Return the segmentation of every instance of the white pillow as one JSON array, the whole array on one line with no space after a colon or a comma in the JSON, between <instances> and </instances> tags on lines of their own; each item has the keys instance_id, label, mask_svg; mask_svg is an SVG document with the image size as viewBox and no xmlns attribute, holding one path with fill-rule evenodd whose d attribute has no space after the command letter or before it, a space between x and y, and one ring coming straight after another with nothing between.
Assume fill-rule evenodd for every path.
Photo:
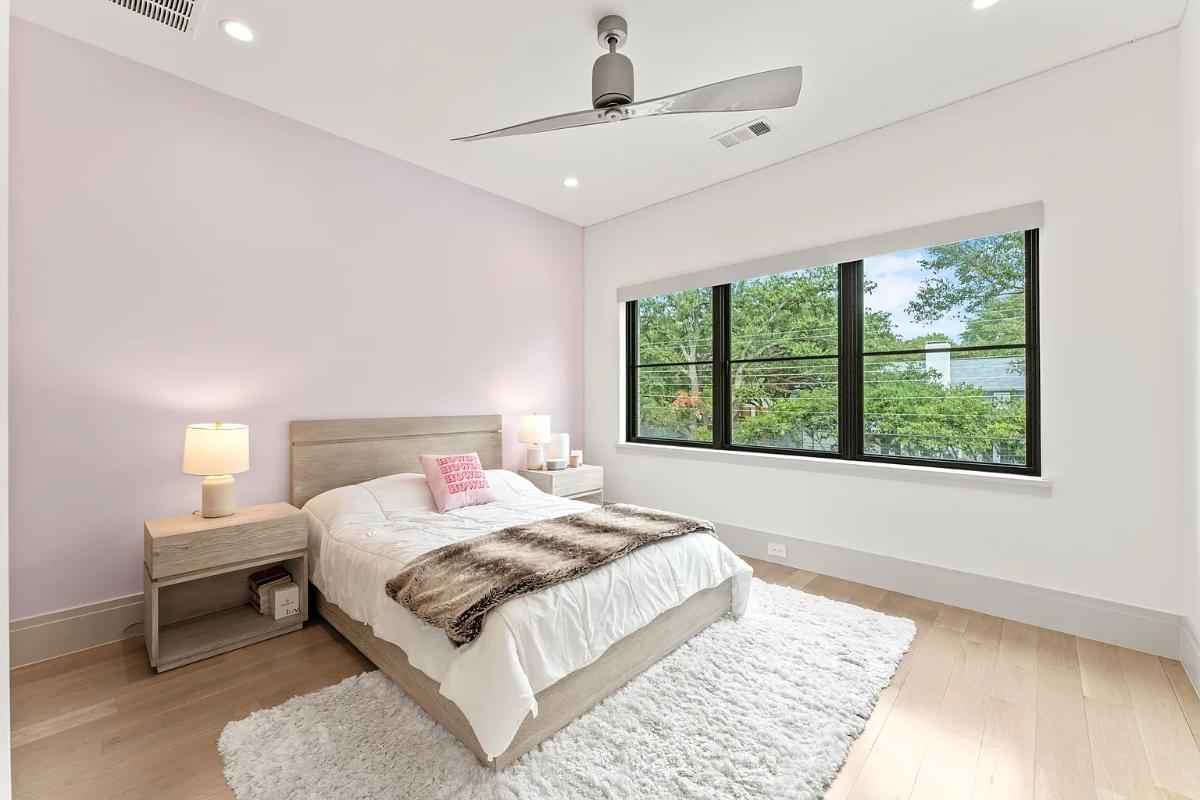
<instances>
[{"instance_id":1,"label":"white pillow","mask_svg":"<svg viewBox=\"0 0 1200 800\"><path fill-rule=\"evenodd\" d=\"M421 473L401 473L364 482L360 485L374 496L384 514L400 511L418 509L435 509L435 504L425 476Z\"/></svg>"},{"instance_id":2,"label":"white pillow","mask_svg":"<svg viewBox=\"0 0 1200 800\"><path fill-rule=\"evenodd\" d=\"M325 524L329 525L336 514L361 514L381 511L385 514L391 512L420 509L437 511L425 476L421 473L400 473L371 480L354 486L342 487L328 491L309 501L306 508ZM526 479L510 471L498 469L484 471L498 500L511 499L518 496L539 496L543 493Z\"/></svg>"},{"instance_id":3,"label":"white pillow","mask_svg":"<svg viewBox=\"0 0 1200 800\"><path fill-rule=\"evenodd\" d=\"M509 499L517 496L536 497L544 493L528 480L513 472L506 470L485 470L486 474L493 489L499 499Z\"/></svg>"},{"instance_id":4,"label":"white pillow","mask_svg":"<svg viewBox=\"0 0 1200 800\"><path fill-rule=\"evenodd\" d=\"M327 528L331 528L348 520L378 517L380 508L369 492L364 491L359 485L338 487L324 492L311 499L302 507Z\"/></svg>"}]
</instances>

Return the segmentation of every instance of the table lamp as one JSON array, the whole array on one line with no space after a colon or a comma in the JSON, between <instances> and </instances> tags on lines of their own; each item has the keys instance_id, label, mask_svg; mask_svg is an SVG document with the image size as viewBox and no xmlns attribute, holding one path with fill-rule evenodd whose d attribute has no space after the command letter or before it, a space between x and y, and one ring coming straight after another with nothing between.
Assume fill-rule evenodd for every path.
<instances>
[{"instance_id":1,"label":"table lamp","mask_svg":"<svg viewBox=\"0 0 1200 800\"><path fill-rule=\"evenodd\" d=\"M182 473L204 477L202 484L202 516L208 518L231 516L236 511L235 481L233 474L247 471L249 467L249 438L247 425L216 422L188 425L186 429Z\"/></svg>"},{"instance_id":2,"label":"table lamp","mask_svg":"<svg viewBox=\"0 0 1200 800\"><path fill-rule=\"evenodd\" d=\"M544 453L543 446L551 441L551 425L549 415L539 414L535 413L521 417L519 429L519 441L528 444L527 455L527 469L542 469L544 465Z\"/></svg>"}]
</instances>

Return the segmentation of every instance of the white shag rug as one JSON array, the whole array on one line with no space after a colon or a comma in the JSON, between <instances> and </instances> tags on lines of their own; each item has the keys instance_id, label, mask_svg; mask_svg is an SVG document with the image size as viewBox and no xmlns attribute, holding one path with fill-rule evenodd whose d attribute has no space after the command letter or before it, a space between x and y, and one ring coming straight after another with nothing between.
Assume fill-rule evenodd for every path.
<instances>
[{"instance_id":1,"label":"white shag rug","mask_svg":"<svg viewBox=\"0 0 1200 800\"><path fill-rule=\"evenodd\" d=\"M379 671L369 672L228 724L218 740L227 780L239 800L279 800L295 798L429 800L571 800L785 798L820 798L844 762L850 743L860 733L916 632L912 622L755 580L747 613L741 620L721 619L500 774L483 768L465 748Z\"/></svg>"}]
</instances>

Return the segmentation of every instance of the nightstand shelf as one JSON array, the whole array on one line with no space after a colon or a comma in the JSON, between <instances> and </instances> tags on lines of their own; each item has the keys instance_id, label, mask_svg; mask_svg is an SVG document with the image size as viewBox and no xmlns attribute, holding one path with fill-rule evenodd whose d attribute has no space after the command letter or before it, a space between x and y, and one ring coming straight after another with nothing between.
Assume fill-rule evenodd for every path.
<instances>
[{"instance_id":1,"label":"nightstand shelf","mask_svg":"<svg viewBox=\"0 0 1200 800\"><path fill-rule=\"evenodd\" d=\"M519 474L531 482L544 492L553 495L602 505L604 501L603 482L603 468L595 465L581 465L580 467L557 470L520 470Z\"/></svg>"},{"instance_id":2,"label":"nightstand shelf","mask_svg":"<svg viewBox=\"0 0 1200 800\"><path fill-rule=\"evenodd\" d=\"M240 508L234 515L224 518L178 517L148 521L145 530L145 642L152 667L161 672L301 628L308 615L307 516L286 503ZM276 621L272 614L261 614L249 604L247 582L250 574L275 564L285 567L299 588L300 613Z\"/></svg>"},{"instance_id":3,"label":"nightstand shelf","mask_svg":"<svg viewBox=\"0 0 1200 800\"><path fill-rule=\"evenodd\" d=\"M301 628L303 621L297 617L276 620L270 615L261 614L248 604L208 613L201 616L169 624L159 629L158 655L160 671L234 649Z\"/></svg>"}]
</instances>

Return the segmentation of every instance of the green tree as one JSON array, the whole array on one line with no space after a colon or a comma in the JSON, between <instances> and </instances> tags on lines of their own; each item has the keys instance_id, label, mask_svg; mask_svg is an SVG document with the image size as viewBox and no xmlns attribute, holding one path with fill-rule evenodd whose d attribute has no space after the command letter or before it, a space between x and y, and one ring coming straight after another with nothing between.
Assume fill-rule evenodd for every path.
<instances>
[{"instance_id":1,"label":"green tree","mask_svg":"<svg viewBox=\"0 0 1200 800\"><path fill-rule=\"evenodd\" d=\"M731 387L733 404L734 438L736 443L812 449L836 449L837 440L837 400L834 379L838 346L838 269L834 265L736 282L731 287ZM828 355L826 359L792 361L787 359Z\"/></svg>"},{"instance_id":2,"label":"green tree","mask_svg":"<svg viewBox=\"0 0 1200 800\"><path fill-rule=\"evenodd\" d=\"M676 366L645 368L639 370L639 424L646 435L661 438L676 438L710 441L712 407L711 370L696 363L712 359L712 294L711 289L696 289L641 300L638 304L638 364L667 364Z\"/></svg>"},{"instance_id":3,"label":"green tree","mask_svg":"<svg viewBox=\"0 0 1200 800\"><path fill-rule=\"evenodd\" d=\"M1025 336L1025 310L1024 293L1021 291L994 297L980 304L981 311L975 316L967 320L964 332L961 337L961 345L1024 344Z\"/></svg>"},{"instance_id":4,"label":"green tree","mask_svg":"<svg viewBox=\"0 0 1200 800\"><path fill-rule=\"evenodd\" d=\"M944 386L939 374L914 360L891 363L868 374L864 402L864 444L867 452L939 459L960 459L985 462L992 461L996 449L1004 459L1025 460L1025 402L1022 396L999 402L987 397L980 388L969 385Z\"/></svg>"},{"instance_id":5,"label":"green tree","mask_svg":"<svg viewBox=\"0 0 1200 800\"><path fill-rule=\"evenodd\" d=\"M920 261L925 276L917 293L906 309L915 321L934 322L948 317L966 321L966 326L961 345L1020 344L1024 342L1024 307L1025 265L1024 233L1016 232L927 248L928 257Z\"/></svg>"},{"instance_id":6,"label":"green tree","mask_svg":"<svg viewBox=\"0 0 1200 800\"><path fill-rule=\"evenodd\" d=\"M761 413L739 418L735 426L735 439L738 443L800 448L814 450L835 450L838 442L838 434L835 414L838 400L836 387L819 386L773 402Z\"/></svg>"}]
</instances>

